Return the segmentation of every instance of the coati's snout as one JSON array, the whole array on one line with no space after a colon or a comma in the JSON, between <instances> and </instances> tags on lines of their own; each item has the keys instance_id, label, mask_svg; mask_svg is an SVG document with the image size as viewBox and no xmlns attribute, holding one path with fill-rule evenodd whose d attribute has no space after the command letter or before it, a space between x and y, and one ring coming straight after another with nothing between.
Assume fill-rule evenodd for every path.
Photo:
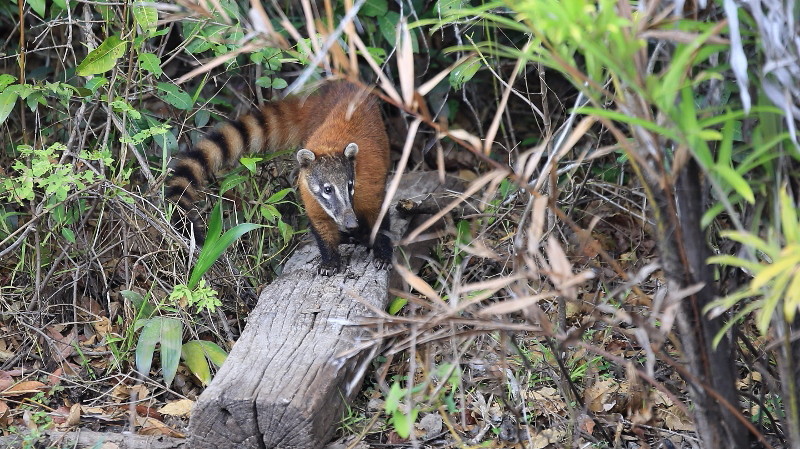
<instances>
[{"instance_id":1,"label":"coati's snout","mask_svg":"<svg viewBox=\"0 0 800 449\"><path fill-rule=\"evenodd\" d=\"M359 227L358 219L353 208L353 198L355 190L355 177L354 164L358 148L357 144L349 143L342 153L334 154L318 157L310 149L302 149L297 152L297 160L301 168L300 176L304 176L307 184L314 198L322 208L335 222L341 231L352 231Z\"/></svg>"}]
</instances>

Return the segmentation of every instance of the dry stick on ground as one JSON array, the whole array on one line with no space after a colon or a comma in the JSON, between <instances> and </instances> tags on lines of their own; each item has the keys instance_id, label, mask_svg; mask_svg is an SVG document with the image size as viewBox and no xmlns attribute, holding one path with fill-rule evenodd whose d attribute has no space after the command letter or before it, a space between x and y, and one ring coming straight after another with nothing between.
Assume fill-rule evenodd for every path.
<instances>
[{"instance_id":1,"label":"dry stick on ground","mask_svg":"<svg viewBox=\"0 0 800 449\"><path fill-rule=\"evenodd\" d=\"M244 331L215 379L200 397L192 414L189 446L196 449L229 447L246 448L320 448L331 436L349 401L358 390L362 365L369 362L362 353L349 357L339 356L359 344L366 334L361 328L347 325L362 316L371 315L369 308L384 309L388 299L387 292L389 273L374 268L371 257L361 245L352 250L350 264L344 272L332 277L323 277L316 274L318 251L312 244L295 252L284 268L284 273L263 291ZM407 174L397 197L404 198L433 191L438 183L437 173ZM393 217L393 232L400 235L407 225L404 220Z\"/></svg>"}]
</instances>

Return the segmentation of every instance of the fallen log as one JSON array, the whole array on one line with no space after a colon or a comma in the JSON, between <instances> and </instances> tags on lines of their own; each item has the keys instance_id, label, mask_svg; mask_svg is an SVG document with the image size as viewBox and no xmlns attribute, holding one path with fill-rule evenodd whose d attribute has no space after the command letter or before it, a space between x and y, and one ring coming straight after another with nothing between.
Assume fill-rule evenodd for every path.
<instances>
[{"instance_id":1,"label":"fallen log","mask_svg":"<svg viewBox=\"0 0 800 449\"><path fill-rule=\"evenodd\" d=\"M98 432L87 430L77 430L68 432L54 431L46 431L34 442L34 438L29 434L20 435L0 436L0 448L49 447L84 449L92 448L135 449L182 449L192 447L186 445L186 439L161 436L154 436L140 435L128 433Z\"/></svg>"},{"instance_id":2,"label":"fallen log","mask_svg":"<svg viewBox=\"0 0 800 449\"><path fill-rule=\"evenodd\" d=\"M281 275L261 293L259 301L249 318L248 323L225 363L207 389L200 396L191 416L188 448L321 448L331 437L349 402L358 391L368 358L365 353L344 359L336 357L353 349L364 336L359 328L342 324L371 314L367 305L382 310L387 306L389 272L374 268L371 255L361 246L344 245L341 253L350 260L343 272L331 277L318 276L316 272L319 256L316 245L308 245L295 252L285 266ZM413 198L434 191L439 184L435 173L407 174L395 198ZM395 240L405 232L409 221L397 216L392 207L392 230Z\"/></svg>"}]
</instances>

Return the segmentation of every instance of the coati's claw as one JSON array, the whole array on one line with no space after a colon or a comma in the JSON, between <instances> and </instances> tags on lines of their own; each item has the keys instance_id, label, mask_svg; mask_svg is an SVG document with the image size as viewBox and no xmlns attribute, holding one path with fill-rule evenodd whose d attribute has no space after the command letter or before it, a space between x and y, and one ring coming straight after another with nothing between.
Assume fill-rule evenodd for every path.
<instances>
[{"instance_id":1,"label":"coati's claw","mask_svg":"<svg viewBox=\"0 0 800 449\"><path fill-rule=\"evenodd\" d=\"M340 271L340 265L337 263L321 263L318 268L318 274L325 276L332 276Z\"/></svg>"},{"instance_id":2,"label":"coati's claw","mask_svg":"<svg viewBox=\"0 0 800 449\"><path fill-rule=\"evenodd\" d=\"M389 257L389 259L379 258L375 258L373 262L374 265L377 269L382 270L387 270L391 269L392 265L392 261Z\"/></svg>"}]
</instances>

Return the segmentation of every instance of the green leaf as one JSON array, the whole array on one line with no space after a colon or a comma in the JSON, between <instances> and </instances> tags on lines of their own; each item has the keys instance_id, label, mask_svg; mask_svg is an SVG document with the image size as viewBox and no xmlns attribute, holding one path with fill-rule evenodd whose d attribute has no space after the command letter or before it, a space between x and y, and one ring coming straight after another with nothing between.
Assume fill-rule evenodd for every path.
<instances>
[{"instance_id":1,"label":"green leaf","mask_svg":"<svg viewBox=\"0 0 800 449\"><path fill-rule=\"evenodd\" d=\"M81 76L86 76L100 74L111 70L116 64L118 59L125 53L127 46L127 41L123 41L119 37L111 35L101 45L89 53L85 59L77 66L77 74Z\"/></svg>"},{"instance_id":2,"label":"green leaf","mask_svg":"<svg viewBox=\"0 0 800 449\"><path fill-rule=\"evenodd\" d=\"M282 201L287 194L293 191L293 189L291 188L285 188L271 195L266 201L266 203L270 204L274 204L279 202Z\"/></svg>"},{"instance_id":3,"label":"green leaf","mask_svg":"<svg viewBox=\"0 0 800 449\"><path fill-rule=\"evenodd\" d=\"M145 70L153 74L156 78L160 77L163 73L161 66L160 67L161 62L157 55L150 53L140 53L138 59L140 66Z\"/></svg>"},{"instance_id":4,"label":"green leaf","mask_svg":"<svg viewBox=\"0 0 800 449\"><path fill-rule=\"evenodd\" d=\"M199 128L205 127L208 123L210 119L210 112L204 109L201 109L196 112L194 119L195 125Z\"/></svg>"},{"instance_id":5,"label":"green leaf","mask_svg":"<svg viewBox=\"0 0 800 449\"><path fill-rule=\"evenodd\" d=\"M215 343L210 341L199 341L202 347L207 358L217 367L221 367L227 358L228 354L225 350Z\"/></svg>"},{"instance_id":6,"label":"green leaf","mask_svg":"<svg viewBox=\"0 0 800 449\"><path fill-rule=\"evenodd\" d=\"M262 226L251 223L242 223L224 233L219 239L206 242L201 251L196 264L193 269L187 286L193 289L202 277L227 248L239 238L246 233Z\"/></svg>"},{"instance_id":7,"label":"green leaf","mask_svg":"<svg viewBox=\"0 0 800 449\"><path fill-rule=\"evenodd\" d=\"M788 194L784 185L784 188L780 190L779 195L782 231L786 239L786 243L796 243L800 242L800 230L798 230L798 222L797 211L794 206L792 199Z\"/></svg>"},{"instance_id":8,"label":"green leaf","mask_svg":"<svg viewBox=\"0 0 800 449\"><path fill-rule=\"evenodd\" d=\"M163 100L180 110L187 110L192 108L194 102L191 96L179 87L173 84L163 82L159 82L157 85L158 89L166 94Z\"/></svg>"},{"instance_id":9,"label":"green leaf","mask_svg":"<svg viewBox=\"0 0 800 449\"><path fill-rule=\"evenodd\" d=\"M274 78L272 81L272 88L275 89L283 89L287 87L288 85L287 81L286 81L282 78Z\"/></svg>"},{"instance_id":10,"label":"green leaf","mask_svg":"<svg viewBox=\"0 0 800 449\"><path fill-rule=\"evenodd\" d=\"M373 17L377 17L386 14L388 10L388 4L387 0L366 0L365 4L362 7L359 12L363 15Z\"/></svg>"},{"instance_id":11,"label":"green leaf","mask_svg":"<svg viewBox=\"0 0 800 449\"><path fill-rule=\"evenodd\" d=\"M119 292L123 297L131 302L135 311L137 312L137 316L145 318L150 318L156 310L154 306L147 301L142 295L137 292L129 290L123 290ZM145 321L144 319L139 321Z\"/></svg>"},{"instance_id":12,"label":"green leaf","mask_svg":"<svg viewBox=\"0 0 800 449\"><path fill-rule=\"evenodd\" d=\"M236 174L234 174L226 177L220 184L219 194L221 195L230 190L250 179L248 176Z\"/></svg>"},{"instance_id":13,"label":"green leaf","mask_svg":"<svg viewBox=\"0 0 800 449\"><path fill-rule=\"evenodd\" d=\"M397 433L401 438L409 438L413 425L416 420L419 411L417 408L413 408L408 415L405 414L398 411L392 414L392 422Z\"/></svg>"},{"instance_id":14,"label":"green leaf","mask_svg":"<svg viewBox=\"0 0 800 449\"><path fill-rule=\"evenodd\" d=\"M171 318L162 318L161 333L161 345L160 349L162 370L165 385L170 386L174 378L178 368L181 354L182 328L182 321Z\"/></svg>"},{"instance_id":15,"label":"green leaf","mask_svg":"<svg viewBox=\"0 0 800 449\"><path fill-rule=\"evenodd\" d=\"M182 348L182 357L190 371L200 380L203 385L208 385L211 380L211 375L207 360L202 346L199 341L191 341L184 344Z\"/></svg>"},{"instance_id":16,"label":"green leaf","mask_svg":"<svg viewBox=\"0 0 800 449\"><path fill-rule=\"evenodd\" d=\"M259 209L261 216L266 220L271 223L275 222L275 220L281 217L281 213L272 205L268 204L264 204Z\"/></svg>"},{"instance_id":17,"label":"green leaf","mask_svg":"<svg viewBox=\"0 0 800 449\"><path fill-rule=\"evenodd\" d=\"M218 202L212 210L209 218L206 239L206 243L210 242L212 245L218 239L222 232L222 219L221 202ZM195 288L192 284L189 288Z\"/></svg>"},{"instance_id":18,"label":"green leaf","mask_svg":"<svg viewBox=\"0 0 800 449\"><path fill-rule=\"evenodd\" d=\"M390 304L388 308L388 314L395 315L407 304L408 300L404 298L400 297L395 297Z\"/></svg>"},{"instance_id":19,"label":"green leaf","mask_svg":"<svg viewBox=\"0 0 800 449\"><path fill-rule=\"evenodd\" d=\"M143 5L145 4L138 2L133 4L133 12L134 18L138 26L141 27L145 35L149 35L155 32L158 19L158 13L155 7Z\"/></svg>"},{"instance_id":20,"label":"green leaf","mask_svg":"<svg viewBox=\"0 0 800 449\"><path fill-rule=\"evenodd\" d=\"M399 403L400 399L405 395L405 389L401 388L399 382L394 382L391 387L389 392L385 400L385 410L386 414L393 414L397 410Z\"/></svg>"},{"instance_id":21,"label":"green leaf","mask_svg":"<svg viewBox=\"0 0 800 449\"><path fill-rule=\"evenodd\" d=\"M0 92L1 92L9 85L13 84L17 79L18 78L14 76L9 74L0 74Z\"/></svg>"},{"instance_id":22,"label":"green leaf","mask_svg":"<svg viewBox=\"0 0 800 449\"><path fill-rule=\"evenodd\" d=\"M76 242L76 237L74 233L71 229L67 228L61 228L61 233L64 238L69 242L73 244Z\"/></svg>"},{"instance_id":23,"label":"green leaf","mask_svg":"<svg viewBox=\"0 0 800 449\"><path fill-rule=\"evenodd\" d=\"M377 18L378 27L381 33L384 37L389 45L393 47L396 43L397 31L397 26L400 20L400 14L394 11L390 11L382 15Z\"/></svg>"},{"instance_id":24,"label":"green leaf","mask_svg":"<svg viewBox=\"0 0 800 449\"><path fill-rule=\"evenodd\" d=\"M284 243L288 243L294 233L294 229L290 225L286 223L282 220L279 220L277 224L278 228L280 232Z\"/></svg>"},{"instance_id":25,"label":"green leaf","mask_svg":"<svg viewBox=\"0 0 800 449\"><path fill-rule=\"evenodd\" d=\"M260 157L240 157L240 163L245 167L252 173L256 173L256 164L264 159Z\"/></svg>"},{"instance_id":26,"label":"green leaf","mask_svg":"<svg viewBox=\"0 0 800 449\"><path fill-rule=\"evenodd\" d=\"M755 199L754 194L748 182L737 172L727 165L715 165L713 168L714 172L717 174L727 183L743 198L750 204L755 204Z\"/></svg>"},{"instance_id":27,"label":"green leaf","mask_svg":"<svg viewBox=\"0 0 800 449\"><path fill-rule=\"evenodd\" d=\"M41 18L45 18L45 10L46 4L45 0L25 0L30 5L32 10L38 14Z\"/></svg>"},{"instance_id":28,"label":"green leaf","mask_svg":"<svg viewBox=\"0 0 800 449\"><path fill-rule=\"evenodd\" d=\"M450 85L457 90L462 88L465 83L472 79L472 78L483 65L481 59L473 56L452 70L449 76Z\"/></svg>"},{"instance_id":29,"label":"green leaf","mask_svg":"<svg viewBox=\"0 0 800 449\"><path fill-rule=\"evenodd\" d=\"M0 125L5 121L12 111L15 105L18 95L15 91L7 90L0 92Z\"/></svg>"},{"instance_id":30,"label":"green leaf","mask_svg":"<svg viewBox=\"0 0 800 449\"><path fill-rule=\"evenodd\" d=\"M144 323L136 348L135 355L137 369L143 376L149 376L150 369L152 364L152 359L156 346L160 340L161 330L161 317L152 318L138 321Z\"/></svg>"}]
</instances>

